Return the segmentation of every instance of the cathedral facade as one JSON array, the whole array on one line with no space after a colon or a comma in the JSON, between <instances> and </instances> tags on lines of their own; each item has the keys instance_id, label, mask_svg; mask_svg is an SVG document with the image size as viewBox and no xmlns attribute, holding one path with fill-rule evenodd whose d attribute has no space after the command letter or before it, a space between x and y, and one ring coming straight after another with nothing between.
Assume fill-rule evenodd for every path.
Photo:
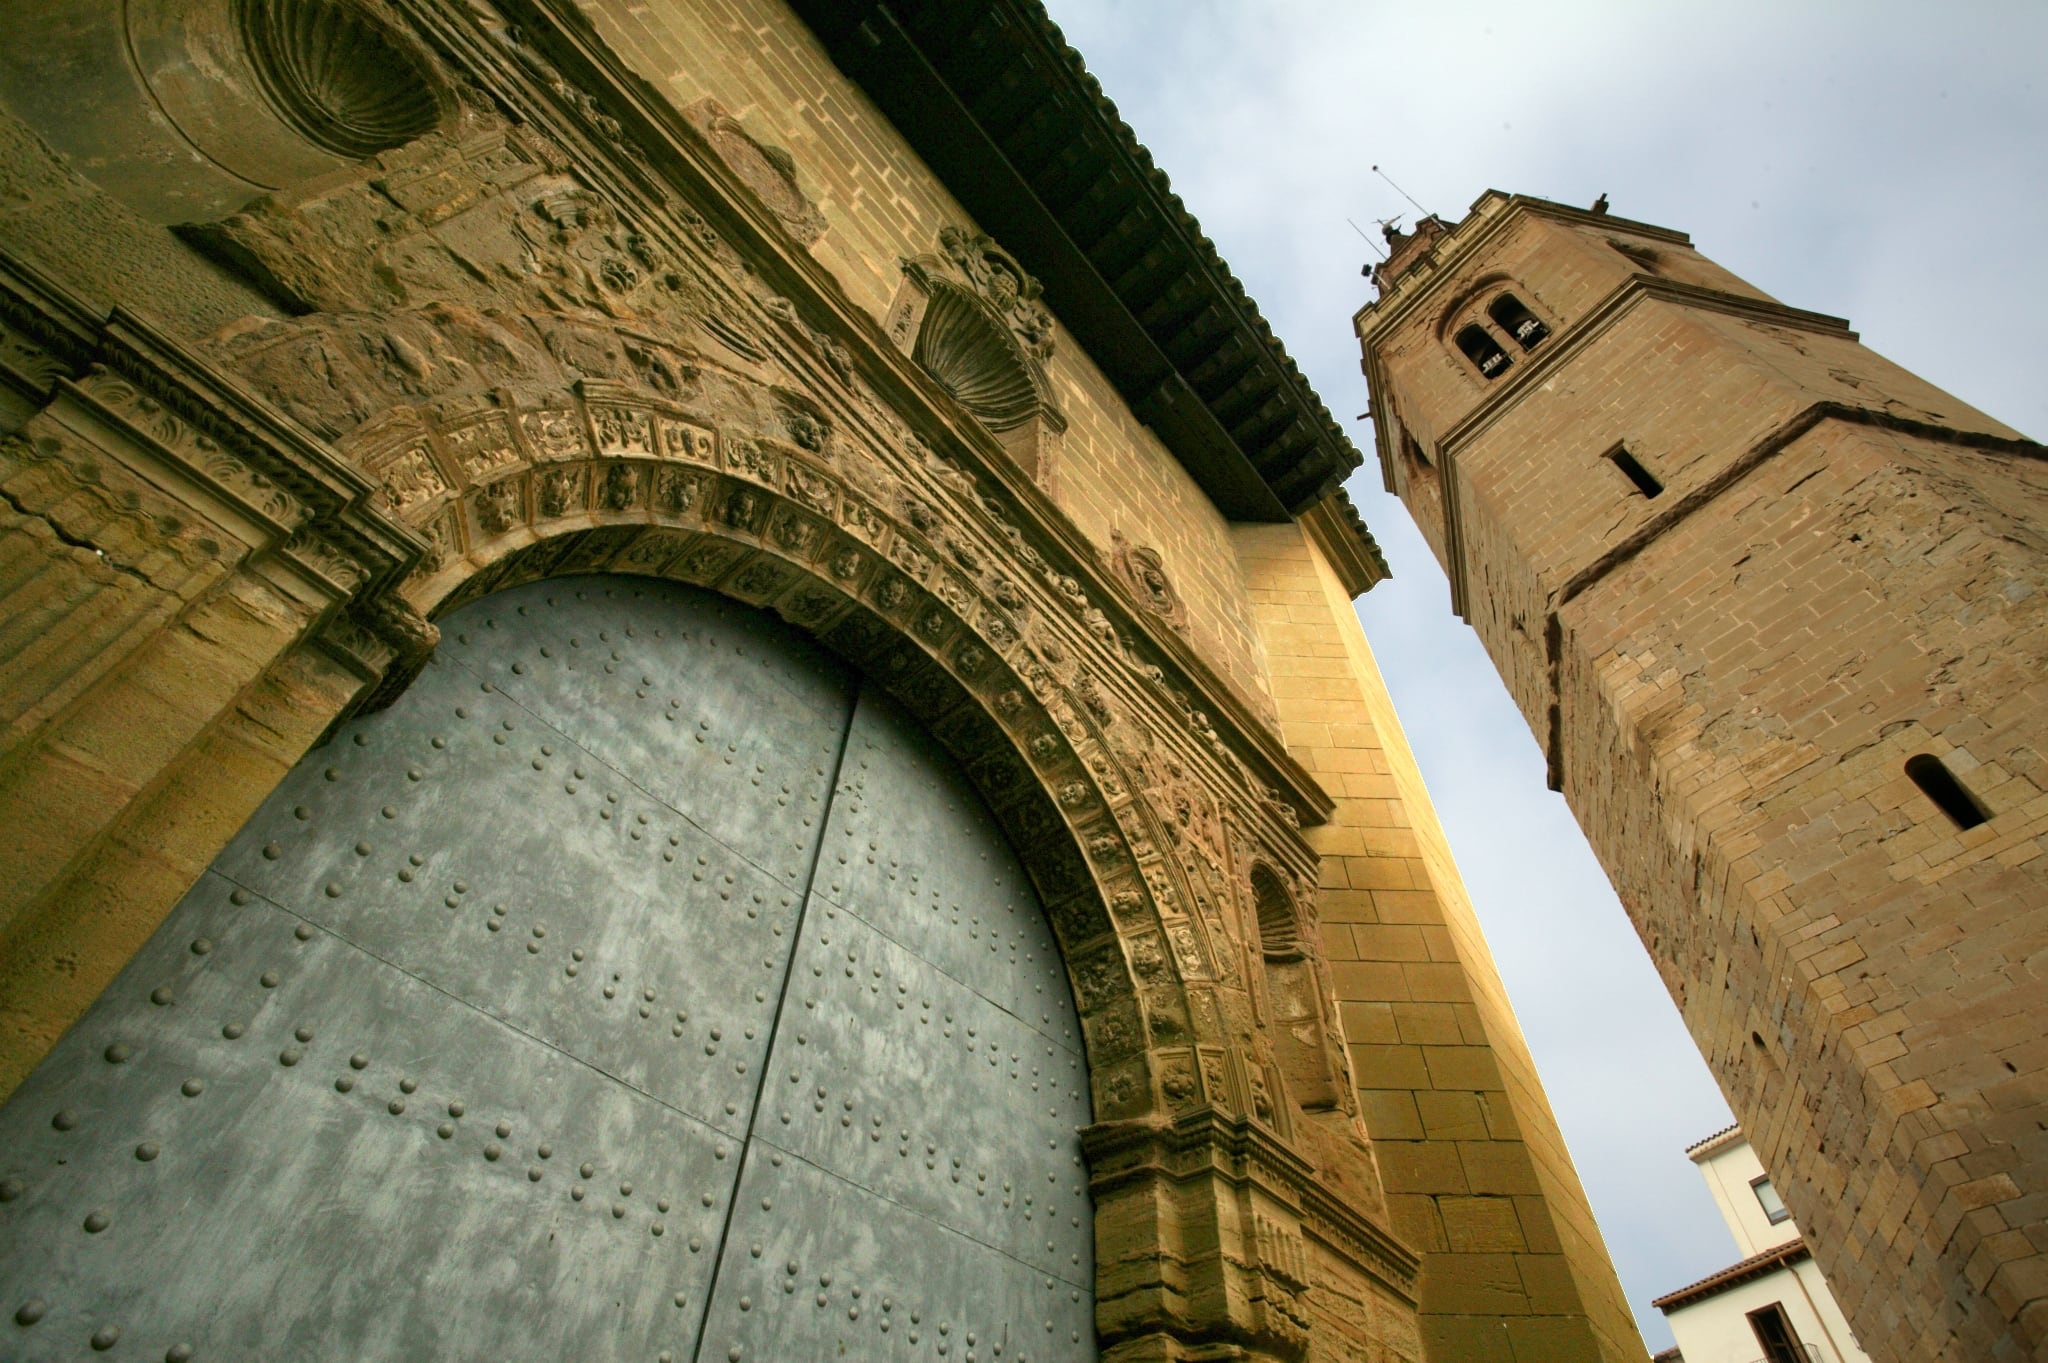
<instances>
[{"instance_id":1,"label":"cathedral facade","mask_svg":"<svg viewBox=\"0 0 2048 1363\"><path fill-rule=\"evenodd\" d=\"M1351 605L1386 569L1338 484L1359 458L1111 105L1031 0L886 5L825 0L59 0L0 60L0 812L0 1330L8 1357L1202 1360L1640 1360L1644 1353Z\"/></svg>"}]
</instances>

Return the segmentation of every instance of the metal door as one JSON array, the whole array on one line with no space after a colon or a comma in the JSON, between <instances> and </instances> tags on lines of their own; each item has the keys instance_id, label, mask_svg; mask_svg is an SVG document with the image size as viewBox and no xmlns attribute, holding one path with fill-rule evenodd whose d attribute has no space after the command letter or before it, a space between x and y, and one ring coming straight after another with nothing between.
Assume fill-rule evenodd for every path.
<instances>
[{"instance_id":1,"label":"metal door","mask_svg":"<svg viewBox=\"0 0 2048 1363\"><path fill-rule=\"evenodd\" d=\"M350 724L295 769L100 1000L0 1111L0 1357L70 1359L101 1349L142 1359L977 1359L1092 1359L1092 1224L1075 1131L1087 1118L1078 1022L1049 931L1020 865L972 791L916 724L778 621L673 583L582 577L519 587L451 615L435 662L394 707Z\"/></svg>"}]
</instances>

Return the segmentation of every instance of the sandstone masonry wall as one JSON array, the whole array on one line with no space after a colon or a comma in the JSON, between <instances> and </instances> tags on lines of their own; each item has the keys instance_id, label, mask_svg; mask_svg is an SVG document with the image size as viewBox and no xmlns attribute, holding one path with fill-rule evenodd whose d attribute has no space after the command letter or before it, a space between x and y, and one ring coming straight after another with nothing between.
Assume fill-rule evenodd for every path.
<instances>
[{"instance_id":1,"label":"sandstone masonry wall","mask_svg":"<svg viewBox=\"0 0 2048 1363\"><path fill-rule=\"evenodd\" d=\"M1641 1360L1645 1351L1593 1217L1351 602L1297 527L1243 527L1236 531L1275 665L1282 730L1291 749L1338 801L1335 816L1310 836L1323 856L1319 933L1334 980L1363 1120L1371 1134L1396 1228L1424 1253L1421 1303L1424 1337L1433 1358L1514 1363L1572 1359Z\"/></svg>"},{"instance_id":2,"label":"sandstone masonry wall","mask_svg":"<svg viewBox=\"0 0 2048 1363\"><path fill-rule=\"evenodd\" d=\"M936 251L943 227L976 225L861 90L842 75L808 29L778 0L579 0L603 40L681 109L714 99L762 142L783 148L794 160L797 182L825 219L825 231L812 248L854 300L879 321L886 316L902 282L902 260ZM1156 548L1188 608L1190 642L1264 715L1272 714L1265 664L1229 543L1227 523L1172 455L1130 412L1109 381L1062 327L1056 335L1049 375L1069 426L1043 484L1103 554L1110 552L1112 530L1120 530L1132 545Z\"/></svg>"},{"instance_id":3,"label":"sandstone masonry wall","mask_svg":"<svg viewBox=\"0 0 2048 1363\"><path fill-rule=\"evenodd\" d=\"M1700 1045L1872 1355L1886 1359L2039 1357L2048 1339L2048 883L2044 878L2048 545L2048 457L2013 431L1858 346L1842 322L1773 305L1750 287L1718 287L1689 245L1658 229L1635 230L1647 261L1612 247L1617 228L1590 215L1491 196L1440 244L1430 269L1359 315L1382 413L1435 438L1432 467L1390 449L1389 482L1425 517L1474 627L1493 657ZM1443 327L1506 288L1548 309L1552 335L1490 383L1445 342ZM1939 761L1986 817L1961 828L1906 771L1907 759ZM1622 445L1661 486L1643 489L1606 457ZM1602 249L1624 268L1587 274Z\"/></svg>"}]
</instances>

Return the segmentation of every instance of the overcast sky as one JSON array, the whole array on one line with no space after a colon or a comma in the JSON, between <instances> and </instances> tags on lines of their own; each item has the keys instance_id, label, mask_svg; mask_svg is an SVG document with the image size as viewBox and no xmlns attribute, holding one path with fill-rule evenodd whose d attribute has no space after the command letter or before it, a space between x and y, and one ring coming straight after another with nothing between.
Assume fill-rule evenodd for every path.
<instances>
[{"instance_id":1,"label":"overcast sky","mask_svg":"<svg viewBox=\"0 0 2048 1363\"><path fill-rule=\"evenodd\" d=\"M2048 324L2048 82L2048 3L1945 3L1466 3L1461 0L1049 0L1051 11L1341 420L1366 409L1349 316L1368 297L1358 269L1371 250L1348 226L1415 210L1368 170L1376 162L1425 206L1454 222L1486 187L1585 204L1606 191L1616 213L1689 232L1703 252L1788 303L1849 318L1867 344L2038 439L2048 435ZM1367 425L1353 431L1368 461L1349 487L1396 573L1360 601L1360 613L1420 760L1645 1337L1654 1351L1672 1342L1650 1300L1739 1258L1682 1147L1728 1122L1728 1112L1561 798L1545 791L1540 754L1469 629L1449 614L1446 582L1398 502L1381 492Z\"/></svg>"}]
</instances>

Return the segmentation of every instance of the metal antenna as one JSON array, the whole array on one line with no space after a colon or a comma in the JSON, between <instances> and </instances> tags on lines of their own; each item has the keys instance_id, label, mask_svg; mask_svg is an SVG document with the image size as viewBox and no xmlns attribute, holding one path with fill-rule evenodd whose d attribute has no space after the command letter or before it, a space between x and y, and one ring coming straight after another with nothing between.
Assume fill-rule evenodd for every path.
<instances>
[{"instance_id":1,"label":"metal antenna","mask_svg":"<svg viewBox=\"0 0 2048 1363\"><path fill-rule=\"evenodd\" d=\"M1378 175L1421 213L1427 215L1428 211L1424 207L1397 184L1375 164L1371 168L1372 172Z\"/></svg>"},{"instance_id":2,"label":"metal antenna","mask_svg":"<svg viewBox=\"0 0 2048 1363\"><path fill-rule=\"evenodd\" d=\"M1373 242L1369 235L1363 232L1353 220L1347 217L1346 220L1356 233L1372 247L1384 258L1388 257L1386 250L1377 243Z\"/></svg>"}]
</instances>

